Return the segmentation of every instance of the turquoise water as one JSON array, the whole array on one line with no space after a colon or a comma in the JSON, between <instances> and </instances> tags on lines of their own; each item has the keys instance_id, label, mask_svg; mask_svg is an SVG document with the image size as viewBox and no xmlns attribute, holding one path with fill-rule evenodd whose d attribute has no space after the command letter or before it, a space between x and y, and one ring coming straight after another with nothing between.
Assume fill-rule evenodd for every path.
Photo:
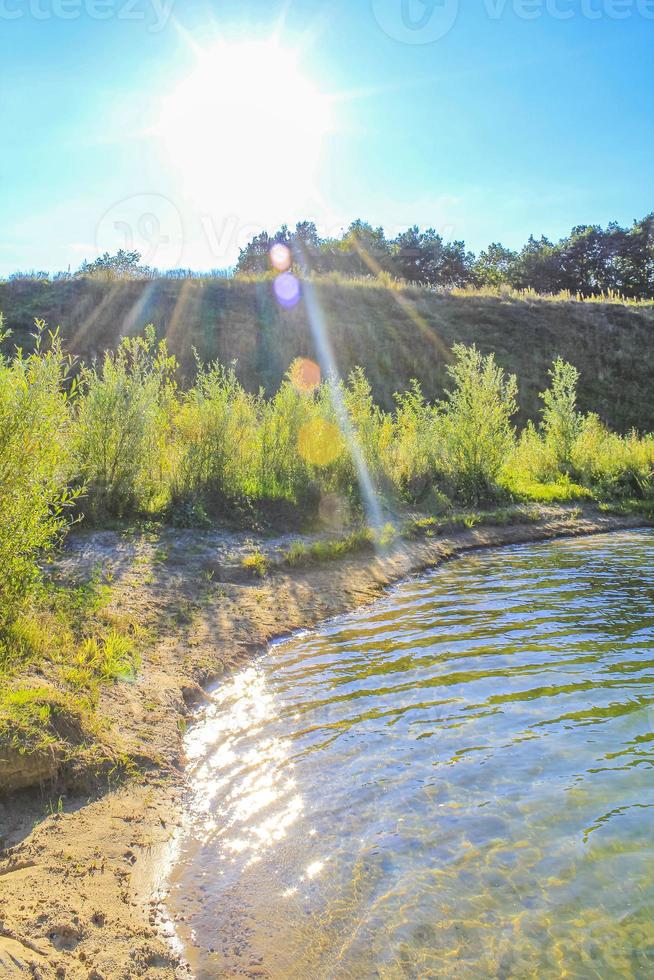
<instances>
[{"instance_id":1,"label":"turquoise water","mask_svg":"<svg viewBox=\"0 0 654 980\"><path fill-rule=\"evenodd\" d=\"M261 660L218 687L207 713L186 739L193 790L188 829L172 881L169 910L197 977L247 976L288 978L563 977L653 977L654 961L654 533L645 530L474 553L395 589L376 604L273 647Z\"/></svg>"}]
</instances>

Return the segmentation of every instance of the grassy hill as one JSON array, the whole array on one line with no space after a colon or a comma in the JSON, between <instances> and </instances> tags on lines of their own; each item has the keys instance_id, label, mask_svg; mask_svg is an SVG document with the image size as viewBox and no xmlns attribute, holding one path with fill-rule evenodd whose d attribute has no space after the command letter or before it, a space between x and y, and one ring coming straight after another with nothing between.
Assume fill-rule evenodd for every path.
<instances>
[{"instance_id":1,"label":"grassy hill","mask_svg":"<svg viewBox=\"0 0 654 980\"><path fill-rule=\"evenodd\" d=\"M447 296L416 288L400 290L367 283L316 281L315 294L340 372L347 374L356 365L364 366L378 401L389 408L393 391L405 388L412 377L419 380L427 397L440 397L446 379L445 368L453 342L475 343L485 353L494 351L500 364L519 376L521 421L538 414L538 392L546 386L548 365L557 354L574 363L582 373L579 389L581 409L597 411L606 422L618 429L654 430L654 399L650 393L654 367L654 306L493 296L480 293ZM204 280L103 281L84 279L56 282L21 280L0 284L0 308L12 333L11 342L29 346L34 317L43 317L51 327L59 325L68 350L86 360L116 346L122 336L137 333L152 321L180 361L183 378L193 374L194 347L202 360L236 361L239 378L248 389L275 390L291 361L297 356L316 357L316 345L304 300L291 312L280 309L272 294L270 281Z\"/></svg>"}]
</instances>

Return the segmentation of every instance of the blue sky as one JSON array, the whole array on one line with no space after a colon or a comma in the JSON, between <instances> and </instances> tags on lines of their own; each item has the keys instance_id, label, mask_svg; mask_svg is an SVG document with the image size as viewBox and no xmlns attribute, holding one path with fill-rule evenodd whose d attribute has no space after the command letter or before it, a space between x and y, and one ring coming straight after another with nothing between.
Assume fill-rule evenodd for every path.
<instances>
[{"instance_id":1,"label":"blue sky","mask_svg":"<svg viewBox=\"0 0 654 980\"><path fill-rule=\"evenodd\" d=\"M328 234L360 216L392 232L413 223L436 227L447 238L462 238L476 251L494 240L516 248L532 233L558 239L577 223L631 222L654 208L654 58L654 0L387 0L289 0L285 3L172 0L0 0L0 118L3 137L0 161L0 275L19 269L63 269L122 245L137 247L153 265L208 268L228 266L254 229L310 217Z\"/></svg>"}]
</instances>

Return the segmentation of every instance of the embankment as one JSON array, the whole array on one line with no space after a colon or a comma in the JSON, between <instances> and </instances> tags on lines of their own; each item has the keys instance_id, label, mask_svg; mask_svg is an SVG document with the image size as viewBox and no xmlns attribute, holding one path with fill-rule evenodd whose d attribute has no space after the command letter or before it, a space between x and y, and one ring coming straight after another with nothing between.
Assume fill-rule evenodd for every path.
<instances>
[{"instance_id":1,"label":"embankment","mask_svg":"<svg viewBox=\"0 0 654 980\"><path fill-rule=\"evenodd\" d=\"M419 380L428 399L442 396L452 344L474 342L484 353L495 352L500 365L519 376L520 388L520 422L536 417L540 408L538 393L547 387L547 369L557 354L580 369L579 402L582 411L595 411L613 428L625 431L634 426L642 431L654 430L654 402L649 395L654 363L654 306L629 306L618 302L594 303L481 295L441 295L423 288L388 289L378 285L317 280L313 288L340 372L345 375L358 364L363 367L382 406L391 408L393 391L404 390L412 378ZM239 378L247 389L275 391L294 357L316 357L316 341L304 301L286 312L274 301L270 281L202 280L101 281L83 279L55 281L18 280L0 283L0 309L13 333L11 341L28 347L35 316L46 320L50 327L60 326L67 350L87 361L115 348L123 336L137 333L152 322L177 356L186 379L194 374L194 348L202 360L236 361Z\"/></svg>"}]
</instances>

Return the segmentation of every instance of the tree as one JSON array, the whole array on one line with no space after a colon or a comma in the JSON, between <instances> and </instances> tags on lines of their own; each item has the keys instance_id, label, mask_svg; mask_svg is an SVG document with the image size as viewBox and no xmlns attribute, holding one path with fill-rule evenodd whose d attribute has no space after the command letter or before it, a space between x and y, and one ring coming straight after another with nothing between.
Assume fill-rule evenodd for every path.
<instances>
[{"instance_id":1,"label":"tree","mask_svg":"<svg viewBox=\"0 0 654 980\"><path fill-rule=\"evenodd\" d=\"M256 236L240 251L236 266L236 272L243 274L260 274L269 270L270 266L269 254L274 241L269 235L267 231L262 231Z\"/></svg>"},{"instance_id":2,"label":"tree","mask_svg":"<svg viewBox=\"0 0 654 980\"><path fill-rule=\"evenodd\" d=\"M620 290L626 297L643 298L654 298L654 211L639 221L634 221L631 229L624 234L620 251L615 261L620 284Z\"/></svg>"},{"instance_id":3,"label":"tree","mask_svg":"<svg viewBox=\"0 0 654 980\"><path fill-rule=\"evenodd\" d=\"M368 223L358 219L352 222L336 249L336 256L342 265L341 270L352 276L363 276L378 275L380 271L392 272L391 252L382 227L374 228Z\"/></svg>"},{"instance_id":4,"label":"tree","mask_svg":"<svg viewBox=\"0 0 654 980\"><path fill-rule=\"evenodd\" d=\"M556 293L562 288L561 279L559 254L556 246L544 236L536 240L532 234L519 254L515 263L515 284L518 289L532 289L540 293Z\"/></svg>"},{"instance_id":5,"label":"tree","mask_svg":"<svg viewBox=\"0 0 654 980\"><path fill-rule=\"evenodd\" d=\"M151 270L145 266L141 266L141 254L137 251L128 251L121 249L113 255L107 252L91 263L85 261L78 271L79 276L95 277L111 279L127 279L142 278L151 274Z\"/></svg>"},{"instance_id":6,"label":"tree","mask_svg":"<svg viewBox=\"0 0 654 980\"><path fill-rule=\"evenodd\" d=\"M322 241L319 237L315 222L304 221L296 224L295 230L290 237L290 246L294 261L303 271L321 271L321 249Z\"/></svg>"},{"instance_id":7,"label":"tree","mask_svg":"<svg viewBox=\"0 0 654 980\"><path fill-rule=\"evenodd\" d=\"M509 285L514 285L515 275L515 268L518 257L516 252L505 247L499 243L492 243L486 250L481 252L474 265L474 274L476 285L496 287L504 284Z\"/></svg>"},{"instance_id":8,"label":"tree","mask_svg":"<svg viewBox=\"0 0 654 980\"><path fill-rule=\"evenodd\" d=\"M318 271L321 242L314 222L304 221L297 224L294 231L290 232L287 225L284 225L272 236L265 230L256 235L240 252L235 272L245 274L261 274L270 270L270 251L275 244L284 244L290 249L294 263L306 271L313 270Z\"/></svg>"},{"instance_id":9,"label":"tree","mask_svg":"<svg viewBox=\"0 0 654 980\"><path fill-rule=\"evenodd\" d=\"M345 276L378 276L384 272L407 282L447 289L471 284L494 287L507 284L518 289L531 289L538 293L556 293L565 289L574 294L595 295L615 291L632 298L650 298L654 296L654 216L654 211L627 229L614 222L603 228L598 225L578 225L556 244L544 236L537 238L532 235L518 253L497 242L491 244L475 258L462 241L447 242L432 228L423 229L414 225L399 233L394 240L387 240L383 227L376 227L358 218L339 238L321 239L313 221L299 222L292 233L285 224L274 236L263 230L240 252L236 272L262 274L270 269L269 252L274 243L282 242L291 249L294 264L300 271L322 273L337 272ZM119 261L122 255L128 259L138 253L119 253L113 257L105 255L89 268L113 270L117 275L129 275L129 261Z\"/></svg>"},{"instance_id":10,"label":"tree","mask_svg":"<svg viewBox=\"0 0 654 980\"><path fill-rule=\"evenodd\" d=\"M393 250L394 262L398 276L410 282L427 283L433 283L442 251L442 239L432 228L422 233L418 226L414 225L405 231L399 234L393 243Z\"/></svg>"},{"instance_id":11,"label":"tree","mask_svg":"<svg viewBox=\"0 0 654 980\"><path fill-rule=\"evenodd\" d=\"M594 295L620 288L616 259L621 249L624 232L615 224L611 224L605 232L599 225L578 226L572 229L570 236L559 243L560 283L562 288L585 295Z\"/></svg>"},{"instance_id":12,"label":"tree","mask_svg":"<svg viewBox=\"0 0 654 980\"><path fill-rule=\"evenodd\" d=\"M464 241L455 241L443 245L443 259L440 271L441 285L447 288L461 287L470 284L473 280L474 253L466 251Z\"/></svg>"},{"instance_id":13,"label":"tree","mask_svg":"<svg viewBox=\"0 0 654 980\"><path fill-rule=\"evenodd\" d=\"M417 226L413 226L405 232L400 233L392 244L394 269L396 275L408 281L446 288L464 285L471 281L474 256L465 250L465 243L461 241L445 243L440 235L431 227L423 232Z\"/></svg>"}]
</instances>

